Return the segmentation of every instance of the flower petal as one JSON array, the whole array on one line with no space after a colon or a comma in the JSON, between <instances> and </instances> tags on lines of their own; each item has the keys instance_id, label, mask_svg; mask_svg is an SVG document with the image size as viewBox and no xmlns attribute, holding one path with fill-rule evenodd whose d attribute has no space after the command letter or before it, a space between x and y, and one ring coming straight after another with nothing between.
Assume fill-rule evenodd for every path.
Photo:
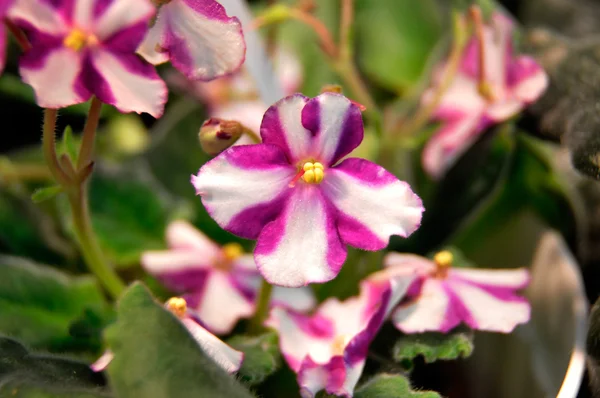
<instances>
[{"instance_id":1,"label":"flower petal","mask_svg":"<svg viewBox=\"0 0 600 398\"><path fill-rule=\"evenodd\" d=\"M419 296L409 303L399 306L392 314L392 320L395 326L404 333L421 333L427 331L435 331L446 332L450 330L461 322L460 315L453 306L454 302L444 286L442 281L435 279L429 279L424 282Z\"/></svg>"},{"instance_id":2,"label":"flower petal","mask_svg":"<svg viewBox=\"0 0 600 398\"><path fill-rule=\"evenodd\" d=\"M192 183L201 197L204 205L211 216L219 225L228 231L245 238L256 239L264 226L275 218L283 209L290 192L288 185L292 180L297 170L288 164L284 154L279 148L273 145L259 144L258 145L236 146L229 149L205 164L200 170L197 176L192 176Z\"/></svg>"},{"instance_id":3,"label":"flower petal","mask_svg":"<svg viewBox=\"0 0 600 398\"><path fill-rule=\"evenodd\" d=\"M212 269L211 258L206 258L199 251L185 250L172 250L168 251L148 251L144 253L141 258L141 265L146 271L158 279L168 288L176 292L181 292L193 290L197 291L202 289L206 281L207 274Z\"/></svg>"},{"instance_id":4,"label":"flower petal","mask_svg":"<svg viewBox=\"0 0 600 398\"><path fill-rule=\"evenodd\" d=\"M273 221L266 225L260 234L254 254L257 266L260 272L269 283L281 286L292 287L297 287L316 282L319 283L328 281L334 278L341 268L346 257L346 249L342 243L335 227L334 211L323 198L319 189L307 184L300 184L294 188L284 211Z\"/></svg>"},{"instance_id":5,"label":"flower petal","mask_svg":"<svg viewBox=\"0 0 600 398\"><path fill-rule=\"evenodd\" d=\"M188 330L205 353L210 357L223 369L230 373L236 372L241 366L245 354L234 349L209 332L201 326L194 320L192 318L186 317L181 320Z\"/></svg>"},{"instance_id":6,"label":"flower petal","mask_svg":"<svg viewBox=\"0 0 600 398\"><path fill-rule=\"evenodd\" d=\"M307 312L313 309L317 302L312 291L309 287L294 288L290 288L275 286L271 297L271 305L275 306L275 305L301 312Z\"/></svg>"},{"instance_id":7,"label":"flower petal","mask_svg":"<svg viewBox=\"0 0 600 398\"><path fill-rule=\"evenodd\" d=\"M202 292L200 295L189 294L185 296L189 303L190 307L194 308L200 319L204 323L208 329L217 334L225 334L231 331L239 319L251 316L254 312L255 304L246 298L234 285L228 273L221 271L213 271L208 276Z\"/></svg>"},{"instance_id":8,"label":"flower petal","mask_svg":"<svg viewBox=\"0 0 600 398\"><path fill-rule=\"evenodd\" d=\"M6 64L6 59L7 53L6 54L7 47L6 49L7 43L7 34L6 29L1 29L0 32L0 74L2 73Z\"/></svg>"},{"instance_id":9,"label":"flower petal","mask_svg":"<svg viewBox=\"0 0 600 398\"><path fill-rule=\"evenodd\" d=\"M452 81L452 83L444 93L437 105L434 117L439 120L447 121L451 121L463 118L465 115L474 114L480 114L486 106L486 100L478 93L477 81L461 74L457 74ZM433 101L439 89L437 86L426 91L422 98L423 105L427 105Z\"/></svg>"},{"instance_id":10,"label":"flower petal","mask_svg":"<svg viewBox=\"0 0 600 398\"><path fill-rule=\"evenodd\" d=\"M101 372L107 367L114 357L114 354L110 351L105 351L103 355L98 358L94 363L90 365L90 368L95 372Z\"/></svg>"},{"instance_id":11,"label":"flower petal","mask_svg":"<svg viewBox=\"0 0 600 398\"><path fill-rule=\"evenodd\" d=\"M9 9L8 14L9 18L19 25L24 25L49 35L65 35L68 31L68 27L65 23L64 19L55 7L51 5L52 3L47 1L17 0L13 6Z\"/></svg>"},{"instance_id":12,"label":"flower petal","mask_svg":"<svg viewBox=\"0 0 600 398\"><path fill-rule=\"evenodd\" d=\"M220 253L220 248L204 234L187 221L177 220L170 223L166 231L166 239L167 243L171 249L183 249L194 250L201 256L203 260L207 260L218 257Z\"/></svg>"},{"instance_id":13,"label":"flower petal","mask_svg":"<svg viewBox=\"0 0 600 398\"><path fill-rule=\"evenodd\" d=\"M486 292L483 288L453 279L450 285L453 293L462 304L466 313L463 317L465 322L473 329L506 333L510 333L518 324L525 323L530 319L530 305L525 299L509 293L505 292L499 295L491 294L491 292Z\"/></svg>"},{"instance_id":14,"label":"flower petal","mask_svg":"<svg viewBox=\"0 0 600 398\"><path fill-rule=\"evenodd\" d=\"M157 118L162 115L167 98L167 89L165 83L160 79L153 66L144 62L134 54L117 55L107 51L95 51L92 56L92 63L102 79L94 84L94 93L104 102L113 105L120 111L125 113L132 112L141 113L145 112Z\"/></svg>"},{"instance_id":15,"label":"flower petal","mask_svg":"<svg viewBox=\"0 0 600 398\"><path fill-rule=\"evenodd\" d=\"M459 279L476 285L503 288L515 290L524 288L529 284L530 278L529 271L524 268L506 270L504 269L486 269L464 268L453 268L449 270L449 272L453 279Z\"/></svg>"},{"instance_id":16,"label":"flower petal","mask_svg":"<svg viewBox=\"0 0 600 398\"><path fill-rule=\"evenodd\" d=\"M387 246L390 236L395 235L407 237L419 227L424 209L420 198L414 194L407 183L401 181L381 167L367 160L354 158L350 158L345 160L337 166L325 171L326 175L322 184L324 193L337 209L337 227L343 241L355 247L367 250L381 250Z\"/></svg>"},{"instance_id":17,"label":"flower petal","mask_svg":"<svg viewBox=\"0 0 600 398\"><path fill-rule=\"evenodd\" d=\"M297 373L300 369L305 357L310 356L312 360L320 364L328 363L333 356L331 345L335 336L334 326L330 320L321 316L317 315L311 317L298 314L280 307L276 307L271 310L269 318L266 322L266 325L275 329L279 335L279 343L281 352L290 368Z\"/></svg>"},{"instance_id":18,"label":"flower petal","mask_svg":"<svg viewBox=\"0 0 600 398\"><path fill-rule=\"evenodd\" d=\"M66 48L59 48L48 51L44 49L33 49L25 53L20 59L20 72L22 79L34 89L38 105L47 108L59 108L87 101L92 94L86 88L80 76L82 69L82 60L80 55Z\"/></svg>"},{"instance_id":19,"label":"flower petal","mask_svg":"<svg viewBox=\"0 0 600 398\"><path fill-rule=\"evenodd\" d=\"M145 44L145 48L158 45L168 52L172 64L189 78L196 80L210 80L236 71L242 64L245 58L245 43L240 23L237 18L227 16L223 7L214 0L174 0L161 8L159 18L165 18L166 22L157 27L164 29L158 42ZM158 37L157 33L150 33L152 38Z\"/></svg>"},{"instance_id":20,"label":"flower petal","mask_svg":"<svg viewBox=\"0 0 600 398\"><path fill-rule=\"evenodd\" d=\"M231 102L215 107L210 116L226 120L234 120L240 122L241 124L255 132L259 132L261 124L262 118L267 108L265 104L257 100L255 101L241 101Z\"/></svg>"},{"instance_id":21,"label":"flower petal","mask_svg":"<svg viewBox=\"0 0 600 398\"><path fill-rule=\"evenodd\" d=\"M422 275L428 274L435 270L436 266L432 261L424 257L418 255L393 252L389 252L383 259L383 263L386 268L381 272L385 272L389 277L398 276L403 276L410 274L420 273Z\"/></svg>"},{"instance_id":22,"label":"flower petal","mask_svg":"<svg viewBox=\"0 0 600 398\"><path fill-rule=\"evenodd\" d=\"M532 57L526 56L519 56L510 66L508 72L507 84L512 88L515 97L526 103L531 103L537 100L544 92L548 86L549 82L548 76L536 61Z\"/></svg>"},{"instance_id":23,"label":"flower petal","mask_svg":"<svg viewBox=\"0 0 600 398\"><path fill-rule=\"evenodd\" d=\"M437 179L441 178L446 172L465 151L471 146L485 126L481 125L481 114L472 114L446 123L427 143L424 149L422 157L423 168L432 178Z\"/></svg>"},{"instance_id":24,"label":"flower petal","mask_svg":"<svg viewBox=\"0 0 600 398\"><path fill-rule=\"evenodd\" d=\"M343 95L332 93L324 93L309 100L302 110L302 125L313 134L312 153L318 160L327 165L332 165L348 154L362 142L364 134L361 110Z\"/></svg>"},{"instance_id":25,"label":"flower petal","mask_svg":"<svg viewBox=\"0 0 600 398\"><path fill-rule=\"evenodd\" d=\"M147 24L155 13L155 8L149 0L112 0L105 10L99 16L97 9L94 18L96 18L95 25L95 34L102 42L120 31L142 24ZM139 44L143 38L142 34L135 45ZM78 0L78 3L82 3L82 0ZM131 50L135 51L135 47Z\"/></svg>"},{"instance_id":26,"label":"flower petal","mask_svg":"<svg viewBox=\"0 0 600 398\"><path fill-rule=\"evenodd\" d=\"M352 397L353 385L349 391L344 390L345 382L347 381L346 368L343 357L338 355L332 358L328 363L323 365L316 363L309 357L305 358L298 373L298 383L301 388L301 394L302 398L313 397L321 390L326 390L327 393L339 396ZM353 377L356 378L355 383L358 381L358 377ZM362 365L359 370L362 372Z\"/></svg>"},{"instance_id":27,"label":"flower petal","mask_svg":"<svg viewBox=\"0 0 600 398\"><path fill-rule=\"evenodd\" d=\"M294 164L299 161L304 160L311 155L312 133L303 126L302 121L302 110L309 99L301 94L295 94L282 99L267 109L263 117L260 130L261 137L264 143L277 145L284 151L290 163Z\"/></svg>"},{"instance_id":28,"label":"flower petal","mask_svg":"<svg viewBox=\"0 0 600 398\"><path fill-rule=\"evenodd\" d=\"M168 23L167 18L163 16L159 13L155 20L155 22L147 32L144 38L137 49L137 53L150 63L156 65L164 63L169 60L169 55L167 51L157 51L157 45L162 42L162 37L166 35L167 23ZM188 83L187 79L185 83Z\"/></svg>"}]
</instances>

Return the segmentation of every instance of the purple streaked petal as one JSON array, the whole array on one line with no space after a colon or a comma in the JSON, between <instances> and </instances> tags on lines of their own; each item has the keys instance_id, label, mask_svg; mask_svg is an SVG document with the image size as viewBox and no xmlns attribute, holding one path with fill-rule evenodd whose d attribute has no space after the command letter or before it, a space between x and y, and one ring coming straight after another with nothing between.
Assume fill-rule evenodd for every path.
<instances>
[{"instance_id":1,"label":"purple streaked petal","mask_svg":"<svg viewBox=\"0 0 600 398\"><path fill-rule=\"evenodd\" d=\"M315 282L319 283L328 281L334 278L341 268L346 257L346 248L342 243L335 227L335 212L323 197L319 189L307 184L300 184L293 189L284 211L273 221L266 225L260 234L254 254L257 266L263 277L271 284L288 287L298 287Z\"/></svg>"},{"instance_id":2,"label":"purple streaked petal","mask_svg":"<svg viewBox=\"0 0 600 398\"><path fill-rule=\"evenodd\" d=\"M205 207L213 219L223 228L244 238L256 239L263 227L276 218L283 209L292 190L288 186L296 173L296 169L289 165L281 149L274 145L260 144L256 145L235 146L225 151L204 165L196 176L192 176L192 182Z\"/></svg>"},{"instance_id":3,"label":"purple streaked petal","mask_svg":"<svg viewBox=\"0 0 600 398\"><path fill-rule=\"evenodd\" d=\"M267 107L264 103L258 100L253 101L241 101L231 102L214 107L211 113L211 117L227 120L236 120L253 131L258 132L260 131L261 121Z\"/></svg>"},{"instance_id":4,"label":"purple streaked petal","mask_svg":"<svg viewBox=\"0 0 600 398\"><path fill-rule=\"evenodd\" d=\"M418 255L393 252L389 252L383 259L383 263L386 268L380 272L385 272L389 277L402 276L412 273L413 275L415 272L421 275L427 275L434 271L436 267L432 261L424 257Z\"/></svg>"},{"instance_id":5,"label":"purple streaked petal","mask_svg":"<svg viewBox=\"0 0 600 398\"><path fill-rule=\"evenodd\" d=\"M23 0L17 0L13 6L9 9L8 16L18 25L24 24L30 27L49 35L66 35L68 31L68 26L65 22L64 18L52 5L45 1Z\"/></svg>"},{"instance_id":6,"label":"purple streaked petal","mask_svg":"<svg viewBox=\"0 0 600 398\"><path fill-rule=\"evenodd\" d=\"M201 290L205 283L207 275L212 269L211 259L205 257L199 252L188 250L174 250L170 251L148 251L143 254L141 258L142 267L150 274L160 280L160 282L168 288L176 292L191 291L196 291Z\"/></svg>"},{"instance_id":7,"label":"purple streaked petal","mask_svg":"<svg viewBox=\"0 0 600 398\"><path fill-rule=\"evenodd\" d=\"M161 23L152 27L148 37L153 41L148 41L143 44L141 54L152 53L152 48L156 51L157 45L163 48L169 55L172 64L190 79L197 80L211 80L231 73L239 69L245 58L245 43L239 20L234 17L228 19L222 6L213 0L174 0L162 7L159 12L159 19L164 19Z\"/></svg>"},{"instance_id":8,"label":"purple streaked petal","mask_svg":"<svg viewBox=\"0 0 600 398\"><path fill-rule=\"evenodd\" d=\"M519 324L526 323L530 318L530 306L524 298L519 299L512 295L506 296L497 296L486 291L482 287L458 281L454 279L448 282L448 288L451 289L453 295L460 301L466 312L463 316L464 321L473 329L496 332L509 333Z\"/></svg>"},{"instance_id":9,"label":"purple streaked petal","mask_svg":"<svg viewBox=\"0 0 600 398\"><path fill-rule=\"evenodd\" d=\"M227 334L231 331L239 319L246 318L253 314L255 306L235 285L230 275L226 272L217 270L210 273L207 278L204 288L202 297L196 297L196 304L194 310L208 329L217 334Z\"/></svg>"},{"instance_id":10,"label":"purple streaked petal","mask_svg":"<svg viewBox=\"0 0 600 398\"><path fill-rule=\"evenodd\" d=\"M122 30L129 30L133 27L140 25L147 25L150 20L155 13L155 8L149 0L111 0L109 5L102 10L102 12L98 13L99 9L95 9L96 12L94 25L94 32L100 41L104 42L108 38L112 37ZM136 31L135 38L138 42L134 44L127 50L132 53L142 40L143 36L137 28ZM78 0L78 3L84 3L84 0ZM107 1L99 1L100 4ZM92 26L89 24L81 26Z\"/></svg>"},{"instance_id":11,"label":"purple streaked petal","mask_svg":"<svg viewBox=\"0 0 600 398\"><path fill-rule=\"evenodd\" d=\"M163 39L162 38L166 33L168 19L159 13L155 21L154 25L151 26L137 49L137 53L143 57L148 62L154 65L162 64L169 60L169 54L165 51L157 51L157 44L162 43Z\"/></svg>"},{"instance_id":12,"label":"purple streaked petal","mask_svg":"<svg viewBox=\"0 0 600 398\"><path fill-rule=\"evenodd\" d=\"M205 329L193 319L189 317L184 317L181 321L193 337L204 352L215 361L218 365L229 373L233 373L239 370L243 360L244 354L232 348Z\"/></svg>"},{"instance_id":13,"label":"purple streaked petal","mask_svg":"<svg viewBox=\"0 0 600 398\"><path fill-rule=\"evenodd\" d=\"M544 92L548 86L549 82L548 76L536 61L532 57L526 56L520 56L510 64L508 71L508 84L511 89L514 96L522 101L526 103L531 103L537 100Z\"/></svg>"},{"instance_id":14,"label":"purple streaked petal","mask_svg":"<svg viewBox=\"0 0 600 398\"><path fill-rule=\"evenodd\" d=\"M282 99L267 109L263 117L260 130L261 137L264 143L277 145L284 151L290 163L294 164L299 161L306 160L312 155L312 133L303 126L302 121L302 109L310 99L300 94L295 94Z\"/></svg>"},{"instance_id":15,"label":"purple streaked petal","mask_svg":"<svg viewBox=\"0 0 600 398\"><path fill-rule=\"evenodd\" d=\"M114 53L135 53L137 48L147 31L147 23L145 21L119 30L105 39L103 42L103 47L109 49Z\"/></svg>"},{"instance_id":16,"label":"purple streaked petal","mask_svg":"<svg viewBox=\"0 0 600 398\"><path fill-rule=\"evenodd\" d=\"M453 280L458 280L478 285L483 288L488 287L495 287L516 290L523 289L529 284L530 278L529 271L524 268L506 270L504 269L486 269L464 268L453 268L449 270L449 277Z\"/></svg>"},{"instance_id":17,"label":"purple streaked petal","mask_svg":"<svg viewBox=\"0 0 600 398\"><path fill-rule=\"evenodd\" d=\"M452 297L448 294L443 281L436 279L428 279L423 283L420 295L413 300L405 304L400 305L392 314L392 321L397 328L405 333L421 333L427 331L437 331L446 332L458 325L461 321L460 313L456 311Z\"/></svg>"},{"instance_id":18,"label":"purple streaked petal","mask_svg":"<svg viewBox=\"0 0 600 398\"><path fill-rule=\"evenodd\" d=\"M276 307L271 310L269 319L266 321L266 325L273 328L278 331L279 337L279 344L281 352L290 368L296 372L300 371L304 359L309 356L316 362L322 364L328 363L333 356L331 349L331 344L335 335L331 321L317 314L311 317L298 314L280 307Z\"/></svg>"},{"instance_id":19,"label":"purple streaked petal","mask_svg":"<svg viewBox=\"0 0 600 398\"><path fill-rule=\"evenodd\" d=\"M39 106L47 108L59 108L87 101L92 95L86 88L80 76L82 69L82 56L66 48L57 48L41 53L33 50L24 54L20 62L20 72L22 79L34 89L36 100ZM41 59L35 55L42 55Z\"/></svg>"},{"instance_id":20,"label":"purple streaked petal","mask_svg":"<svg viewBox=\"0 0 600 398\"><path fill-rule=\"evenodd\" d=\"M89 27L93 26L94 15L94 11L96 0L75 0L73 3L72 14L72 24L81 28L86 29Z\"/></svg>"},{"instance_id":21,"label":"purple streaked petal","mask_svg":"<svg viewBox=\"0 0 600 398\"><path fill-rule=\"evenodd\" d=\"M433 178L440 179L455 162L472 144L485 127L482 123L481 114L472 114L456 120L448 122L427 142L422 155L422 162L424 170Z\"/></svg>"},{"instance_id":22,"label":"purple streaked petal","mask_svg":"<svg viewBox=\"0 0 600 398\"><path fill-rule=\"evenodd\" d=\"M399 180L379 165L363 159L350 158L345 160L338 165L325 171L326 175L322 183L325 196L332 202L337 211L337 227L343 241L355 247L367 250L380 250L386 247L390 236L395 235L407 237L419 227L424 209L420 198L412 192L408 184Z\"/></svg>"},{"instance_id":23,"label":"purple streaked petal","mask_svg":"<svg viewBox=\"0 0 600 398\"><path fill-rule=\"evenodd\" d=\"M110 91L110 97L105 89L100 90L96 85L93 92L104 102L113 105L120 111L125 113L132 112L141 113L145 112L157 118L162 115L167 98L167 89L165 84L158 75L153 66L145 62L134 54L116 54L102 50L96 50L91 56L91 61Z\"/></svg>"},{"instance_id":24,"label":"purple streaked petal","mask_svg":"<svg viewBox=\"0 0 600 398\"><path fill-rule=\"evenodd\" d=\"M216 259L220 254L220 248L203 233L188 222L181 220L176 220L169 224L166 231L166 239L167 243L171 249L184 249L193 250L204 260L208 262L212 259Z\"/></svg>"},{"instance_id":25,"label":"purple streaked petal","mask_svg":"<svg viewBox=\"0 0 600 398\"><path fill-rule=\"evenodd\" d=\"M330 394L334 394L337 396L351 397L352 390L348 393L344 391L344 384L346 380L346 365L342 356L334 356L327 364L319 364L315 362L309 357L305 358L298 373L298 383L301 389L301 394L302 398L313 397L321 390L325 390Z\"/></svg>"},{"instance_id":26,"label":"purple streaked petal","mask_svg":"<svg viewBox=\"0 0 600 398\"><path fill-rule=\"evenodd\" d=\"M310 287L290 288L274 286L271 301L271 306L279 306L301 312L307 312L313 309L317 303L311 288Z\"/></svg>"},{"instance_id":27,"label":"purple streaked petal","mask_svg":"<svg viewBox=\"0 0 600 398\"><path fill-rule=\"evenodd\" d=\"M312 155L326 166L332 165L348 154L362 142L364 133L361 110L343 95L332 93L324 93L314 98L311 98L302 109L301 120L303 127L312 132L313 139L311 146Z\"/></svg>"},{"instance_id":28,"label":"purple streaked petal","mask_svg":"<svg viewBox=\"0 0 600 398\"><path fill-rule=\"evenodd\" d=\"M0 28L0 74L2 73L6 64L6 52L7 38L7 34L6 30L3 26L1 30Z\"/></svg>"}]
</instances>

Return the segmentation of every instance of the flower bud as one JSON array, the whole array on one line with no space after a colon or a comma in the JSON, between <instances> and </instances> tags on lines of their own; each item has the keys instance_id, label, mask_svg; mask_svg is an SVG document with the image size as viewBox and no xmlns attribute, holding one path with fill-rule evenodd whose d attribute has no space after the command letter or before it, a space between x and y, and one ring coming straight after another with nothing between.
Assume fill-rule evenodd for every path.
<instances>
[{"instance_id":1,"label":"flower bud","mask_svg":"<svg viewBox=\"0 0 600 398\"><path fill-rule=\"evenodd\" d=\"M216 156L221 152L233 145L241 136L244 132L244 126L236 121L231 121L215 118L211 118L204 122L199 132L199 140L203 151L212 156Z\"/></svg>"}]
</instances>

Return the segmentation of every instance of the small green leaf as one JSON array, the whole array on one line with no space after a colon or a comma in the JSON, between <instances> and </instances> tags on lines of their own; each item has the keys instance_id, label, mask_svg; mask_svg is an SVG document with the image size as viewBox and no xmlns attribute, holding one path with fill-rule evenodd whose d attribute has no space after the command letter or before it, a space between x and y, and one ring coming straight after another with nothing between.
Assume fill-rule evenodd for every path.
<instances>
[{"instance_id":1,"label":"small green leaf","mask_svg":"<svg viewBox=\"0 0 600 398\"><path fill-rule=\"evenodd\" d=\"M393 350L393 356L396 361L401 362L408 360L412 360L418 356L422 356L427 364L439 360L451 360L459 358L465 358L471 355L473 347L472 335L464 332L456 332L448 334L437 333L431 332L432 333L415 334L402 336L396 343Z\"/></svg>"},{"instance_id":2,"label":"small green leaf","mask_svg":"<svg viewBox=\"0 0 600 398\"><path fill-rule=\"evenodd\" d=\"M121 398L135 398L139 397L166 398L174 397L181 398L213 397L240 398L253 397L249 392L208 357L182 324L169 312L153 299L148 290L140 283L136 283L127 290L118 303L117 322L108 328L105 337L114 357L108 368L108 372L111 384L116 394Z\"/></svg>"},{"instance_id":3,"label":"small green leaf","mask_svg":"<svg viewBox=\"0 0 600 398\"><path fill-rule=\"evenodd\" d=\"M101 312L106 310L106 305L101 291L94 279L90 277L72 277L50 267L37 264L22 258L0 255L0 266L3 272L0 280L0 333L12 336L37 349L62 350L71 342L72 337L70 331L72 324L88 310Z\"/></svg>"},{"instance_id":4,"label":"small green leaf","mask_svg":"<svg viewBox=\"0 0 600 398\"><path fill-rule=\"evenodd\" d=\"M31 197L31 198L34 203L39 203L51 199L63 191L62 187L58 185L53 185L55 186L51 186L40 188L35 190Z\"/></svg>"},{"instance_id":5,"label":"small green leaf","mask_svg":"<svg viewBox=\"0 0 600 398\"><path fill-rule=\"evenodd\" d=\"M241 368L238 373L242 380L251 385L255 385L262 382L279 368L281 364L281 360L278 347L278 338L276 333L272 332L268 332L259 336L235 336L227 341L229 345L238 350L244 352L244 360Z\"/></svg>"},{"instance_id":6,"label":"small green leaf","mask_svg":"<svg viewBox=\"0 0 600 398\"><path fill-rule=\"evenodd\" d=\"M355 391L354 397L357 398L439 398L441 397L437 392L429 391L416 391L412 390L409 380L405 377L401 375L384 374L380 374L368 381Z\"/></svg>"},{"instance_id":7,"label":"small green leaf","mask_svg":"<svg viewBox=\"0 0 600 398\"><path fill-rule=\"evenodd\" d=\"M77 164L78 158L78 146L73 136L73 132L71 127L67 126L63 132L62 141L62 152L68 155L71 160L73 164Z\"/></svg>"},{"instance_id":8,"label":"small green leaf","mask_svg":"<svg viewBox=\"0 0 600 398\"><path fill-rule=\"evenodd\" d=\"M103 374L92 371L87 363L56 356L32 354L18 341L4 337L0 337L0 397L7 397L90 397L110 397Z\"/></svg>"}]
</instances>

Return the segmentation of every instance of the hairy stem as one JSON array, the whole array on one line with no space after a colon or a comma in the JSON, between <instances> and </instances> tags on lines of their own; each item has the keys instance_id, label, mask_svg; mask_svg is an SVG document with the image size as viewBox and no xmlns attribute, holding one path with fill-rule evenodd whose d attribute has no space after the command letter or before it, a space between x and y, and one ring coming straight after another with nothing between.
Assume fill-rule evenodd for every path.
<instances>
[{"instance_id":1,"label":"hairy stem","mask_svg":"<svg viewBox=\"0 0 600 398\"><path fill-rule=\"evenodd\" d=\"M263 323L267 319L269 312L269 307L273 286L263 279L257 299L256 304L256 310L254 316L251 321L250 325L250 329L251 333L257 333L264 329Z\"/></svg>"}]
</instances>

